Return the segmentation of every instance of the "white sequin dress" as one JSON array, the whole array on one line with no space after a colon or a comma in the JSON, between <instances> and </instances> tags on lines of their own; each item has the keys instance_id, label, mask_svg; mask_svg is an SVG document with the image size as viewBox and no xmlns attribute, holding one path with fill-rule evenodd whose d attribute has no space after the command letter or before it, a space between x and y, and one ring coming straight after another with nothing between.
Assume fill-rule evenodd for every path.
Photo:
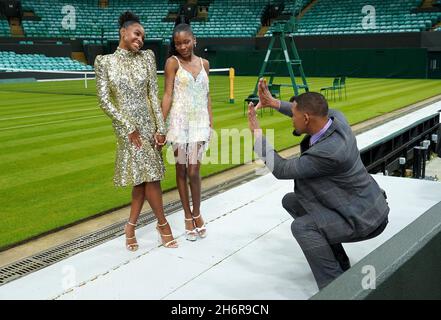
<instances>
[{"instance_id":1,"label":"white sequin dress","mask_svg":"<svg viewBox=\"0 0 441 320\"><path fill-rule=\"evenodd\" d=\"M201 69L196 78L187 70L183 68L178 58L173 56L178 61L179 67L175 76L172 103L168 121L167 141L171 143L174 147L185 148L188 154L192 154L197 145L203 145L198 151L198 160L201 160L203 154L208 148L211 130L208 107L209 81L208 76L203 65L202 57L200 58L201 64Z\"/></svg>"}]
</instances>

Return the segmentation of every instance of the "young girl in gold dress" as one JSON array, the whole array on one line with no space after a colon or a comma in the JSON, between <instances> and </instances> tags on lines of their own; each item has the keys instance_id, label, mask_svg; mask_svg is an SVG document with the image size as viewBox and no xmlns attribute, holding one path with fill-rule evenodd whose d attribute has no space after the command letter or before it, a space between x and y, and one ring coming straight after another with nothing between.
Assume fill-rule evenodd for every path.
<instances>
[{"instance_id":1,"label":"young girl in gold dress","mask_svg":"<svg viewBox=\"0 0 441 320\"><path fill-rule=\"evenodd\" d=\"M165 170L160 150L165 141L165 127L158 97L158 91L155 56L151 50L140 50L143 46L145 33L138 17L128 11L119 17L120 30L120 40L118 48L113 54L98 56L95 61L95 67L97 91L100 106L111 119L117 142L114 182L115 186L133 186L130 217L125 227L127 249L131 251L137 250L138 246L135 235L135 227L145 199L148 201L158 221L156 228L163 246L170 248L177 248L177 243L172 234L171 229L164 215L160 182L164 177Z\"/></svg>"}]
</instances>

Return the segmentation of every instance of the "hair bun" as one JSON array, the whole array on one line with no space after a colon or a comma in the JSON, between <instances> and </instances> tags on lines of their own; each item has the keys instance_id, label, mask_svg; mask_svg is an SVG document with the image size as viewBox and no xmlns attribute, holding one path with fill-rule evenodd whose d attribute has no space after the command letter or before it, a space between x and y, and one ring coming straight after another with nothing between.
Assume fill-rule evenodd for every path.
<instances>
[{"instance_id":1,"label":"hair bun","mask_svg":"<svg viewBox=\"0 0 441 320\"><path fill-rule=\"evenodd\" d=\"M178 15L175 21L175 23L174 27L178 26L180 24L186 24L190 26L190 21L189 17L188 17L184 15Z\"/></svg>"},{"instance_id":2,"label":"hair bun","mask_svg":"<svg viewBox=\"0 0 441 320\"><path fill-rule=\"evenodd\" d=\"M139 17L133 13L129 11L125 11L127 12L122 13L119 18L119 27L122 28L126 22L130 21L134 21L135 22L140 23Z\"/></svg>"}]
</instances>

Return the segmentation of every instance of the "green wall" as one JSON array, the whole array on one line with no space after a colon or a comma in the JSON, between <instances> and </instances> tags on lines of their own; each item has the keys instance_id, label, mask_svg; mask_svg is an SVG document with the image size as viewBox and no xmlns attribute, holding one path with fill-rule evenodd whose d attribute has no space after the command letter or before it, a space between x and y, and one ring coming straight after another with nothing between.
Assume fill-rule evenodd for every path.
<instances>
[{"instance_id":1,"label":"green wall","mask_svg":"<svg viewBox=\"0 0 441 320\"><path fill-rule=\"evenodd\" d=\"M402 78L427 78L427 50L422 48L399 48L397 49L319 49L299 50L299 55L302 60L306 76L317 77L332 77L340 75L345 75L351 77ZM257 75L259 71L266 53L264 50L235 50L233 51L225 50L210 51L206 54L212 68L231 67L235 67L237 75ZM283 76L288 76L285 65L279 65L276 70ZM270 58L274 58L273 53Z\"/></svg>"},{"instance_id":2,"label":"green wall","mask_svg":"<svg viewBox=\"0 0 441 320\"><path fill-rule=\"evenodd\" d=\"M441 299L441 202L439 202L365 257L311 298L313 300L365 300L416 299ZM375 273L369 273L375 280L375 288L363 287L363 283L368 275L365 267L373 268Z\"/></svg>"},{"instance_id":3,"label":"green wall","mask_svg":"<svg viewBox=\"0 0 441 320\"><path fill-rule=\"evenodd\" d=\"M380 286L365 298L369 300L388 299L423 299L427 300L434 299L441 299L441 233L439 233L428 243L389 277Z\"/></svg>"}]
</instances>

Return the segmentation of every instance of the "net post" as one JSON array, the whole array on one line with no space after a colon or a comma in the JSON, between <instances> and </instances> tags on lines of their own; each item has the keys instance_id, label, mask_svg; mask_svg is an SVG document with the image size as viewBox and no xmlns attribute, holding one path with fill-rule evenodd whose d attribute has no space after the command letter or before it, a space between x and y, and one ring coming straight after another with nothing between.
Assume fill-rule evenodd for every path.
<instances>
[{"instance_id":1,"label":"net post","mask_svg":"<svg viewBox=\"0 0 441 320\"><path fill-rule=\"evenodd\" d=\"M229 101L232 105L234 102L234 85L235 71L233 67L229 68L229 72L230 88L230 99Z\"/></svg>"}]
</instances>

